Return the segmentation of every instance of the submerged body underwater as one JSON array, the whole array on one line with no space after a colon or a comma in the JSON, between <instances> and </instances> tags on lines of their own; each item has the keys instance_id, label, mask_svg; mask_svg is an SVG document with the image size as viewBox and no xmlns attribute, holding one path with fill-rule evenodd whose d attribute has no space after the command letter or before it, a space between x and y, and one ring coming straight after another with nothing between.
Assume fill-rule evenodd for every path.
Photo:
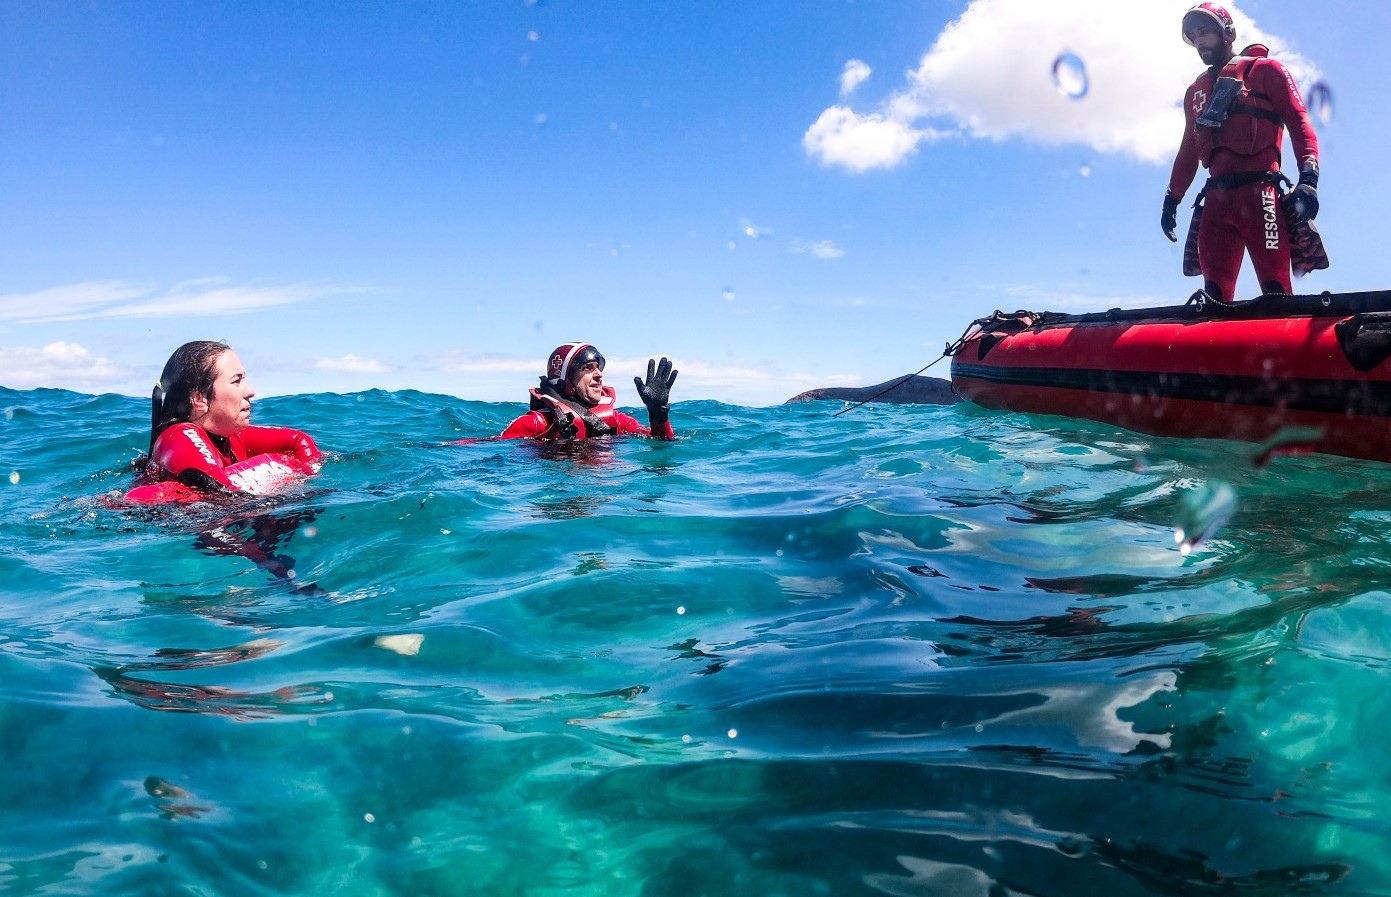
<instances>
[{"instance_id":1,"label":"submerged body underwater","mask_svg":"<svg viewBox=\"0 0 1391 897\"><path fill-rule=\"evenodd\" d=\"M1387 669L1391 662L1391 467L1320 454L1253 465L1250 445L1146 437L1101 424L956 406L870 406L836 418L831 401L755 409L688 400L672 408L678 440L604 439L564 447L521 440L449 443L499 433L518 407L411 392L292 396L258 402L257 421L304 428L329 455L321 473L285 495L236 503L130 509L109 501L130 486L146 408L138 398L0 389L6 491L0 657L0 890L15 894L788 894L1391 894Z\"/></svg>"}]
</instances>

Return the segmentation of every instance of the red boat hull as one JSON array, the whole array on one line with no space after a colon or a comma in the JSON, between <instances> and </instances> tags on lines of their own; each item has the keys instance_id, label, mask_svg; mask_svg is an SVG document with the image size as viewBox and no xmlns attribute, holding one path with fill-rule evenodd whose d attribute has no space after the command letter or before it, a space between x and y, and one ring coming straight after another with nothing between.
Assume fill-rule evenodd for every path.
<instances>
[{"instance_id":1,"label":"red boat hull","mask_svg":"<svg viewBox=\"0 0 1391 897\"><path fill-rule=\"evenodd\" d=\"M1233 306L1188 306L1074 315L1016 313L981 320L953 357L952 384L962 397L985 407L1086 418L1156 435L1267 441L1278 436L1308 450L1391 461L1391 336L1391 292L1315 296L1270 296Z\"/></svg>"}]
</instances>

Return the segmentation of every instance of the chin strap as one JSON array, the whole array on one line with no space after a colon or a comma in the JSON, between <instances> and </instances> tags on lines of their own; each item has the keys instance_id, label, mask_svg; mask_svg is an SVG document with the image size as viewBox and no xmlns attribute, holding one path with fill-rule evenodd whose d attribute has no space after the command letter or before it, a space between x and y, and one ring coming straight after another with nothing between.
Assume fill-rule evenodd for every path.
<instances>
[{"instance_id":1,"label":"chin strap","mask_svg":"<svg viewBox=\"0 0 1391 897\"><path fill-rule=\"evenodd\" d=\"M151 423L149 451L152 455L155 438L155 430L160 422L165 391L161 381L157 381L152 391L151 398Z\"/></svg>"}]
</instances>

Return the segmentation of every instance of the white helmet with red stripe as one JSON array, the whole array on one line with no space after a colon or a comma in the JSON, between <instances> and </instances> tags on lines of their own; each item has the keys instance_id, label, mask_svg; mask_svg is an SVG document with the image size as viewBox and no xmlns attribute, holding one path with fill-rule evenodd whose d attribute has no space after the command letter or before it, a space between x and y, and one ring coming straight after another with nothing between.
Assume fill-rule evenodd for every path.
<instances>
[{"instance_id":1,"label":"white helmet with red stripe","mask_svg":"<svg viewBox=\"0 0 1391 897\"><path fill-rule=\"evenodd\" d=\"M591 344L579 342L571 342L558 347L551 353L547 365L546 379L553 386L568 385L573 374L591 361L598 361L600 371L604 368L605 360L601 353Z\"/></svg>"},{"instance_id":2,"label":"white helmet with red stripe","mask_svg":"<svg viewBox=\"0 0 1391 897\"><path fill-rule=\"evenodd\" d=\"M1225 7L1213 2L1201 2L1191 8L1182 18L1182 35L1185 42L1193 46L1195 44L1188 34L1192 28L1203 24L1214 26L1223 36L1224 41L1229 44L1234 42L1236 34L1233 19Z\"/></svg>"}]
</instances>

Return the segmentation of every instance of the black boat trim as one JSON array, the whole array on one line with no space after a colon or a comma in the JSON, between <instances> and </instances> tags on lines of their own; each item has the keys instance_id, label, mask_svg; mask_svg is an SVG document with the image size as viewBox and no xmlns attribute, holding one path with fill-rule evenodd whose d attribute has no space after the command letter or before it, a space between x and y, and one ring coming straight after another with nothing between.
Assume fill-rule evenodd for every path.
<instances>
[{"instance_id":1,"label":"black boat trim","mask_svg":"<svg viewBox=\"0 0 1391 897\"><path fill-rule=\"evenodd\" d=\"M1380 312L1391 312L1391 290L1301 295L1267 294L1248 301L1229 303L1206 302L1175 306L1136 308L1113 308L1104 312L1075 313L1022 311L1009 314L997 312L993 316L977 321L983 331L1002 330L1006 332L1045 328L1062 324L1108 324L1128 322L1171 322L1238 321L1286 318L1340 317Z\"/></svg>"},{"instance_id":2,"label":"black boat trim","mask_svg":"<svg viewBox=\"0 0 1391 897\"><path fill-rule=\"evenodd\" d=\"M1050 388L1162 399L1175 399L1368 417L1391 417L1391 382L1354 380L1333 380L1167 372L1140 372L1071 368L1002 367L964 363L955 359L951 371L953 379L966 378L1005 386Z\"/></svg>"}]
</instances>

